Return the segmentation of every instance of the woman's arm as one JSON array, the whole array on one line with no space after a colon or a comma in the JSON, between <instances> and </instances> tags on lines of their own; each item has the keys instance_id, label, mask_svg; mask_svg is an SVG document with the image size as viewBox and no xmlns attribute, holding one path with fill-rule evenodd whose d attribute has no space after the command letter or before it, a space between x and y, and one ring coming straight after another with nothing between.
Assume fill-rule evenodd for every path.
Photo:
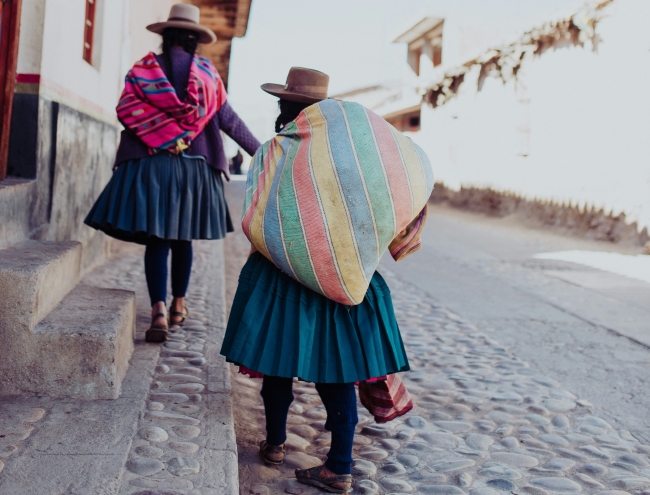
<instances>
[{"instance_id":1,"label":"woman's arm","mask_svg":"<svg viewBox=\"0 0 650 495\"><path fill-rule=\"evenodd\" d=\"M218 111L219 125L221 130L225 132L230 137L252 157L261 144L252 134L244 123L226 101Z\"/></svg>"}]
</instances>

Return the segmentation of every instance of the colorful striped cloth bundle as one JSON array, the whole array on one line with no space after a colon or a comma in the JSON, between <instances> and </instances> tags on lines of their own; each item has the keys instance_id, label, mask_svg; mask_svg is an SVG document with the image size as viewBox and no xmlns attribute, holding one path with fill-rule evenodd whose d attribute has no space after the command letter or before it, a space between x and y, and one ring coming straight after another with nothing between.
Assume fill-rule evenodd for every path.
<instances>
[{"instance_id":1,"label":"colorful striped cloth bundle","mask_svg":"<svg viewBox=\"0 0 650 495\"><path fill-rule=\"evenodd\" d=\"M208 59L195 55L191 65L187 89L187 95L184 101L180 101L173 86L168 79L153 53L149 53L145 58L136 63L126 76L124 89L117 107L117 115L122 124L131 130L152 150L166 150L177 154L188 147L193 139L202 131L226 100L226 93L224 85L216 69Z\"/></svg>"},{"instance_id":2,"label":"colorful striped cloth bundle","mask_svg":"<svg viewBox=\"0 0 650 495\"><path fill-rule=\"evenodd\" d=\"M410 394L401 380L398 374L392 374L387 376L385 380L379 381L367 381L359 383L359 399L362 404L373 416L377 424L380 424L388 422L411 411L414 407L414 403Z\"/></svg>"},{"instance_id":3,"label":"colorful striped cloth bundle","mask_svg":"<svg viewBox=\"0 0 650 495\"><path fill-rule=\"evenodd\" d=\"M419 235L424 219L423 211L433 188L432 166L422 149L376 114L358 104L327 99L307 108L275 137L260 148L253 158L249 172L242 224L243 230L255 248L282 270L307 287L335 301L348 305L356 305L362 301L383 253L396 238L400 239L396 248L396 258L417 249Z\"/></svg>"}]
</instances>

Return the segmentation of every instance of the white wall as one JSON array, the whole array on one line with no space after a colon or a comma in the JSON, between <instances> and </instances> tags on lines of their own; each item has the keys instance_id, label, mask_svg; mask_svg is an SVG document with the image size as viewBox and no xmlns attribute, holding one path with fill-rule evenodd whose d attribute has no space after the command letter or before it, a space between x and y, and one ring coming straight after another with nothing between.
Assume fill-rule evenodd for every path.
<instances>
[{"instance_id":1,"label":"white wall","mask_svg":"<svg viewBox=\"0 0 650 495\"><path fill-rule=\"evenodd\" d=\"M43 42L43 30L45 15L45 0L22 0L21 21L17 67L18 74L40 74L41 57Z\"/></svg>"},{"instance_id":2,"label":"white wall","mask_svg":"<svg viewBox=\"0 0 650 495\"><path fill-rule=\"evenodd\" d=\"M58 101L101 120L116 122L115 109L123 84L124 77L132 63L160 45L160 37L146 31L145 26L153 22L166 19L174 0L100 0L97 5L95 53L92 66L84 61L82 57L86 0L25 0L21 21L21 35L19 47L18 74L41 74L40 92L43 97Z\"/></svg>"},{"instance_id":3,"label":"white wall","mask_svg":"<svg viewBox=\"0 0 650 495\"><path fill-rule=\"evenodd\" d=\"M150 51L158 52L162 41L161 36L146 30L146 25L167 20L171 6L177 3L182 3L182 0L130 0L129 20L130 42L129 68L134 63L142 58Z\"/></svg>"},{"instance_id":4,"label":"white wall","mask_svg":"<svg viewBox=\"0 0 650 495\"><path fill-rule=\"evenodd\" d=\"M579 47L544 53L542 57L524 65L518 87L512 81L505 86L497 79L488 79L482 92L476 92L476 71L467 76L458 98L440 108L423 107L421 131L414 137L432 157L438 179L453 187L472 185L512 191L529 198L543 198L596 206L628 214L628 220L650 228L650 100L648 86L650 79L650 31L645 24L650 15L650 3L631 0L617 0L609 11L610 15L599 24L598 30L604 40L597 53ZM530 128L530 145L526 146L526 127Z\"/></svg>"}]
</instances>

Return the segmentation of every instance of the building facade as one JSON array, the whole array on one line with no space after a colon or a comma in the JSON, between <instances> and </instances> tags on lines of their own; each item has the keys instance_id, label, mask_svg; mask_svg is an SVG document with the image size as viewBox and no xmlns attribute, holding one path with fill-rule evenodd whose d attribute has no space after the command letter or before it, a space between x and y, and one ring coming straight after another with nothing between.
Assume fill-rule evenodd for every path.
<instances>
[{"instance_id":1,"label":"building facade","mask_svg":"<svg viewBox=\"0 0 650 495\"><path fill-rule=\"evenodd\" d=\"M405 45L405 61L410 65L412 78L393 88L382 88L385 97L375 99L375 110L414 138L431 157L437 179L453 191L461 189L490 190L526 201L572 209L587 223L596 216L622 220L629 228L626 234L617 233L615 222L597 238L617 241L628 235L632 243L646 243L650 220L650 141L644 137L650 133L650 101L643 83L650 78L650 33L643 24L650 14L650 3L631 0L613 0L596 3L560 19L540 20L538 27L505 44L501 32L464 25L462 15L445 19L425 18L395 40ZM351 97L372 101L378 90L370 88Z\"/></svg>"},{"instance_id":2,"label":"building facade","mask_svg":"<svg viewBox=\"0 0 650 495\"><path fill-rule=\"evenodd\" d=\"M116 398L133 346L133 294L105 293L105 298L77 285L83 275L104 260L108 244L106 236L84 225L83 219L111 176L120 128L115 111L126 74L134 62L160 47L161 37L144 29L149 24L167 19L171 6L180 0L4 0L0 9L0 78L5 90L0 99L0 293L0 337L6 344L0 364L0 393L40 392L45 390L55 395L94 398ZM212 59L227 84L231 39L245 34L252 0L193 0L202 12L202 22L215 31L219 41L202 52ZM74 306L88 316L112 303L113 323L106 322L101 332L72 317L64 329L55 325L57 312L71 311ZM44 360L48 348L61 351L54 360Z\"/></svg>"}]
</instances>

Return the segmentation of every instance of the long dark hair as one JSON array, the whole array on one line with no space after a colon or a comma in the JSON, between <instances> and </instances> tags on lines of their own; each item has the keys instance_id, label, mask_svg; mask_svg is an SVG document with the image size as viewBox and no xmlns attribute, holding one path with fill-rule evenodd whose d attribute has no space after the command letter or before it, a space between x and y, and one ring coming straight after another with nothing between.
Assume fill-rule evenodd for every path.
<instances>
[{"instance_id":1,"label":"long dark hair","mask_svg":"<svg viewBox=\"0 0 650 495\"><path fill-rule=\"evenodd\" d=\"M198 34L191 30L175 28L168 28L163 31L162 37L163 39L162 49L169 72L169 78L172 85L174 84L173 79L173 72L170 53L173 47L179 47L189 54L193 56L196 52L198 44Z\"/></svg>"},{"instance_id":2,"label":"long dark hair","mask_svg":"<svg viewBox=\"0 0 650 495\"><path fill-rule=\"evenodd\" d=\"M278 133L288 124L297 118L300 112L312 104L313 103L307 103L295 102L283 99L280 99L278 103L280 110L280 114L275 123L275 132Z\"/></svg>"}]
</instances>

